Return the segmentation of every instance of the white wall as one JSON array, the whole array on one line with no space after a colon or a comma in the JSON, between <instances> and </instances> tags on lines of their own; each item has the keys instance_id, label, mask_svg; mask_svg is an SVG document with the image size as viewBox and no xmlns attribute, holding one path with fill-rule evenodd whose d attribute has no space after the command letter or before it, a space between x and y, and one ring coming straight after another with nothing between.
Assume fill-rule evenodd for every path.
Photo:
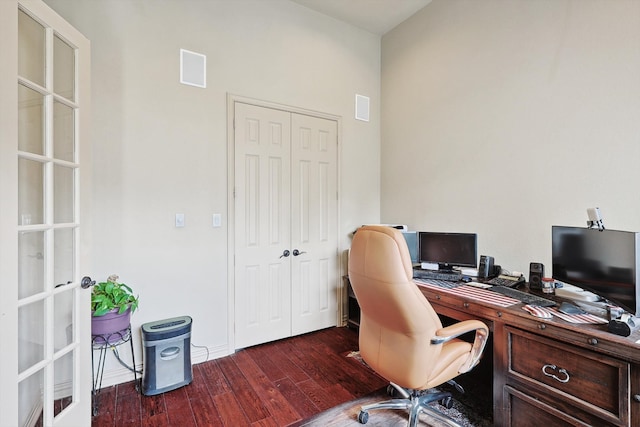
<instances>
[{"instance_id":1,"label":"white wall","mask_svg":"<svg viewBox=\"0 0 640 427\"><path fill-rule=\"evenodd\" d=\"M640 0L436 0L382 38L382 179L381 221L407 223L415 230L479 232L479 253L495 256L496 262L505 268L527 272L531 261L541 261L551 273L551 225L586 226L588 207L600 207L606 228L639 231L640 227L640 34Z\"/></svg>"},{"instance_id":2,"label":"white wall","mask_svg":"<svg viewBox=\"0 0 640 427\"><path fill-rule=\"evenodd\" d=\"M142 323L186 314L194 318L192 342L218 352L227 348L227 139L226 94L230 93L342 116L341 177L341 250L349 248L349 233L362 223L379 221L379 173L380 37L337 21L286 0L220 0L88 1L46 0L48 4L92 41L92 141L93 145L94 267L90 274L101 281L114 272L140 294L140 310L132 318L134 330ZM207 55L207 89L179 85L179 52L182 48ZM357 92L371 97L371 123L354 120L354 97ZM174 228L174 213L185 213L186 227ZM223 228L212 228L212 213L222 213Z\"/></svg>"}]
</instances>

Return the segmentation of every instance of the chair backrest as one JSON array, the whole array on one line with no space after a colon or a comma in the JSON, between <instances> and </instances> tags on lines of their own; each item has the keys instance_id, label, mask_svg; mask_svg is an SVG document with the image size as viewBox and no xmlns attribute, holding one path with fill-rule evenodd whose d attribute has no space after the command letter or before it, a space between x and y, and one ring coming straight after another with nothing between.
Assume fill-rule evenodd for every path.
<instances>
[{"instance_id":1,"label":"chair backrest","mask_svg":"<svg viewBox=\"0 0 640 427\"><path fill-rule=\"evenodd\" d=\"M364 226L356 231L350 251L348 265L349 279L359 304L361 312L359 336L360 352L365 362L386 379L406 388L418 388L428 382L441 350L441 346L431 344L430 340L442 326L438 316L413 280L411 258L405 239L400 231L387 226Z\"/></svg>"}]
</instances>

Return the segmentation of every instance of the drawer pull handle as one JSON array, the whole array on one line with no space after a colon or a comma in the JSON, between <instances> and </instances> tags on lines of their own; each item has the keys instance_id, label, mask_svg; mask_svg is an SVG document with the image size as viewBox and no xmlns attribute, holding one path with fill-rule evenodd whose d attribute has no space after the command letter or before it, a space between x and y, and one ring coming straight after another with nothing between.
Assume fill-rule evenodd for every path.
<instances>
[{"instance_id":1,"label":"drawer pull handle","mask_svg":"<svg viewBox=\"0 0 640 427\"><path fill-rule=\"evenodd\" d=\"M544 375L549 376L562 383L566 383L568 382L570 378L568 372L564 369L562 368L558 370L557 366L555 365L548 365L548 364L543 366L542 371ZM549 369L553 371L556 371L564 376L564 378L560 378L552 372L552 373L547 372L548 368Z\"/></svg>"}]
</instances>

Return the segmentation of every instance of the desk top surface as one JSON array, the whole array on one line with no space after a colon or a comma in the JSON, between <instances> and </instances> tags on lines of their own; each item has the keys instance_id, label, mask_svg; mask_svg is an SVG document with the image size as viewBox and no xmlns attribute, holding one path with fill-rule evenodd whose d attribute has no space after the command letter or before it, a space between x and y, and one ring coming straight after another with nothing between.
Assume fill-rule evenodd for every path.
<instances>
[{"instance_id":1,"label":"desk top surface","mask_svg":"<svg viewBox=\"0 0 640 427\"><path fill-rule=\"evenodd\" d=\"M636 331L627 337L616 335L608 331L608 321L596 316L592 316L599 320L588 323L573 323L573 319L563 316L556 309L552 309L554 316L550 319L535 317L522 308L527 305L519 301L488 290L463 285L452 289L447 289L434 285L416 282L416 283L438 313L457 320L464 320L474 318L487 321L493 331L493 322L499 322L505 325L532 331L581 346L617 356L635 362L640 362L640 329ZM553 295L539 294L560 303L567 300Z\"/></svg>"}]
</instances>

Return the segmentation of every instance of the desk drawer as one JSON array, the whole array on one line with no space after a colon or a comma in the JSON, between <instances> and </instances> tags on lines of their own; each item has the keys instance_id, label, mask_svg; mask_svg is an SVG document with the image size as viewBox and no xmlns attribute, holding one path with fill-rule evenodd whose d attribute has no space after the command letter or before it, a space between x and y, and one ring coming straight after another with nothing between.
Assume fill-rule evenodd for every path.
<instances>
[{"instance_id":1,"label":"desk drawer","mask_svg":"<svg viewBox=\"0 0 640 427\"><path fill-rule=\"evenodd\" d=\"M508 376L529 385L547 400L568 403L615 423L628 421L630 367L626 362L586 350L567 345L533 334L513 328L507 328L508 336Z\"/></svg>"}]
</instances>

